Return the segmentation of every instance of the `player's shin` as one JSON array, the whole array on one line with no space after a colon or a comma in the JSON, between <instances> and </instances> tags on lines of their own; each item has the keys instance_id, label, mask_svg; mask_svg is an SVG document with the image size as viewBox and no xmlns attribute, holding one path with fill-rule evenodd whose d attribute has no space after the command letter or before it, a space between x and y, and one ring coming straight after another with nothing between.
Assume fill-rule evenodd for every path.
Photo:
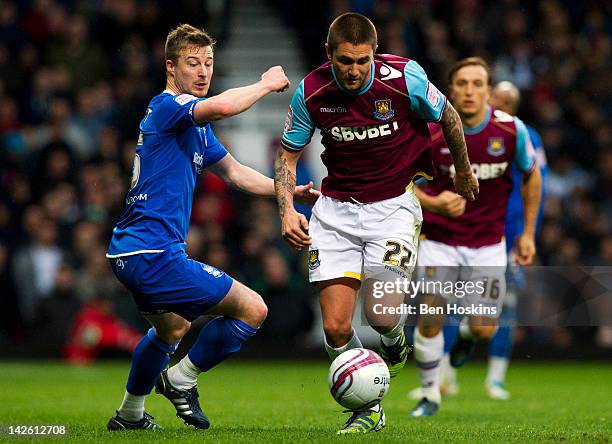
<instances>
[{"instance_id":1,"label":"player's shin","mask_svg":"<svg viewBox=\"0 0 612 444\"><path fill-rule=\"evenodd\" d=\"M195 342L189 351L188 356L192 363L203 372L207 371L241 349L242 343L255 334L257 329L237 319L226 317L219 317L214 319L204 326L200 332Z\"/></svg>"},{"instance_id":2,"label":"player's shin","mask_svg":"<svg viewBox=\"0 0 612 444\"><path fill-rule=\"evenodd\" d=\"M450 324L443 327L444 343L444 353L447 354L449 353L453 345L456 341L459 333L459 329L458 325L454 324Z\"/></svg>"},{"instance_id":3,"label":"player's shin","mask_svg":"<svg viewBox=\"0 0 612 444\"><path fill-rule=\"evenodd\" d=\"M403 333L404 327L403 320L390 330L386 332L381 333L381 340L385 346L390 346L396 344L401 338Z\"/></svg>"},{"instance_id":4,"label":"player's shin","mask_svg":"<svg viewBox=\"0 0 612 444\"><path fill-rule=\"evenodd\" d=\"M376 291L377 288L382 288L381 284L385 284L387 280L369 279L365 283L362 292L364 303L364 313L368 323L372 327L381 334L381 339L384 345L390 346L396 344L403 335L403 330L406 314L402 312L402 306L405 296L403 293L394 291L390 292L384 292Z\"/></svg>"},{"instance_id":5,"label":"player's shin","mask_svg":"<svg viewBox=\"0 0 612 444\"><path fill-rule=\"evenodd\" d=\"M329 345L327 340L325 337L325 348L331 360L333 360L338 356L344 352L351 349L358 348L362 348L362 344L354 328L352 331L352 335L348 342L344 345L339 347L333 347Z\"/></svg>"},{"instance_id":6,"label":"player's shin","mask_svg":"<svg viewBox=\"0 0 612 444\"><path fill-rule=\"evenodd\" d=\"M486 383L488 385L497 384L495 383L504 384L506 373L511 355L512 349L512 344L513 326L516 320L516 308L508 303L509 299L507 297L499 322L499 326L497 331L491 339L489 343L489 362Z\"/></svg>"},{"instance_id":7,"label":"player's shin","mask_svg":"<svg viewBox=\"0 0 612 444\"><path fill-rule=\"evenodd\" d=\"M146 395L150 393L160 373L166 366L170 359L170 355L176 350L176 345L166 343L156 336L154 328L151 328L145 336L140 341L133 353L132 360L132 364L126 387L126 393L121 406L118 411L120 416L129 421L136 421L142 418L144 410L144 399Z\"/></svg>"},{"instance_id":8,"label":"player's shin","mask_svg":"<svg viewBox=\"0 0 612 444\"><path fill-rule=\"evenodd\" d=\"M176 345L166 343L156 336L155 329L151 327L147 334L140 341L133 353L132 360L132 364L126 388L128 392L134 395L146 395L150 393L159 374L166 366L170 359L170 355L176 350Z\"/></svg>"},{"instance_id":9,"label":"player's shin","mask_svg":"<svg viewBox=\"0 0 612 444\"><path fill-rule=\"evenodd\" d=\"M240 320L228 317L217 317L204 326L187 355L176 365L167 371L163 371L156 385L156 391L171 401L175 408L178 416L187 424L193 426L197 429L208 429L211 423L199 404L199 396L196 383L198 374L212 368L234 353L240 350L243 342L256 333L257 329Z\"/></svg>"},{"instance_id":10,"label":"player's shin","mask_svg":"<svg viewBox=\"0 0 612 444\"><path fill-rule=\"evenodd\" d=\"M443 335L440 331L432 337L426 337L422 335L419 328L416 328L414 338L414 348L415 359L421 384L423 395L428 400L439 404L441 399L439 387L440 373L440 361L443 355Z\"/></svg>"}]
</instances>

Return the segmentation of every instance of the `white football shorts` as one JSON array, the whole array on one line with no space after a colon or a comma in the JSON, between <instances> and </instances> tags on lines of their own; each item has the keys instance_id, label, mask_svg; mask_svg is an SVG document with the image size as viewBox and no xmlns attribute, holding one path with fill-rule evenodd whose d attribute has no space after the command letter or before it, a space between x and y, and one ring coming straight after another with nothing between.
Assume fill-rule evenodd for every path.
<instances>
[{"instance_id":1,"label":"white football shorts","mask_svg":"<svg viewBox=\"0 0 612 444\"><path fill-rule=\"evenodd\" d=\"M409 279L415 266L422 219L422 214L420 204L411 186L405 193L397 197L373 203L344 202L325 196L320 197L313 208L309 226L309 233L312 238L308 259L309 277L311 283L343 277L349 277L364 281L368 278L394 281L398 279Z\"/></svg>"},{"instance_id":2,"label":"white football shorts","mask_svg":"<svg viewBox=\"0 0 612 444\"><path fill-rule=\"evenodd\" d=\"M475 308L486 307L485 313L477 312L480 316L498 317L501 311L506 290L505 274L507 262L507 257L505 241L499 243L478 248L473 248L462 246L453 246L432 240L422 239L419 245L416 279L422 282L422 293L431 294L437 294L446 298L448 303L453 303L466 307Z\"/></svg>"}]
</instances>

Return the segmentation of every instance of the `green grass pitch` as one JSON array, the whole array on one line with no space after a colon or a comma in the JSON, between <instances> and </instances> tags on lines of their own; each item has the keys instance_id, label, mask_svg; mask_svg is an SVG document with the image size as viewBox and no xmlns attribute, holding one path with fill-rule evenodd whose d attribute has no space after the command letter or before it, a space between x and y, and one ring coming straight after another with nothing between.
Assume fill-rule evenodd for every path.
<instances>
[{"instance_id":1,"label":"green grass pitch","mask_svg":"<svg viewBox=\"0 0 612 444\"><path fill-rule=\"evenodd\" d=\"M107 432L104 425L121 400L129 362L111 362L80 368L52 362L0 363L0 425L33 424L59 424L68 426L68 435L61 438L39 437L8 437L5 426L0 437L1 442L170 442L174 443L217 442L245 443L298 442L467 442L587 442L612 443L612 365L600 363L513 363L507 381L513 397L508 402L488 400L485 396L482 384L485 369L483 364L469 364L459 372L461 391L456 398L445 400L438 415L432 418L410 419L406 414L414 404L405 395L417 382L413 362L392 382L390 391L383 404L387 415L387 427L380 432L364 436L335 436L334 432L346 418L327 392L327 364L323 362L243 362L235 359L200 377L200 393L202 404L212 422L211 430L195 431L176 418L171 404L159 395L151 395L147 400L147 409L166 430L162 432Z\"/></svg>"}]
</instances>

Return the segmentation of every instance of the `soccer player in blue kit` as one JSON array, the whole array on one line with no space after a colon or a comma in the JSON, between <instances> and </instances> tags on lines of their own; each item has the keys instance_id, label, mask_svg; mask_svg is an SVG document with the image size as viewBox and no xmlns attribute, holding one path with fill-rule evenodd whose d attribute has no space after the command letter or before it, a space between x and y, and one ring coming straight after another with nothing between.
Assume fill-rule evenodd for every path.
<instances>
[{"instance_id":1,"label":"soccer player in blue kit","mask_svg":"<svg viewBox=\"0 0 612 444\"><path fill-rule=\"evenodd\" d=\"M152 327L134 350L123 402L106 427L110 430L141 429L162 429L144 409L145 396L154 388L172 402L180 419L199 429L206 429L211 424L198 403L197 377L241 349L242 343L254 334L267 316L267 306L258 294L214 267L189 259L185 252L185 240L189 226L194 188L200 173L207 167L235 188L260 196L275 197L273 180L236 161L216 138L208 122L242 113L267 94L288 90L290 83L279 65L263 73L259 82L229 90L205 100L213 72L213 39L203 30L184 24L168 32L165 49L166 90L152 99L140 124L140 133L136 149L131 187L126 198L126 208L114 228L107 254L115 275L133 293L137 306ZM181 339L189 329L191 321L203 314L217 316L203 328L186 356L171 368L164 370ZM295 197L303 203L314 203L320 194L309 185L295 187Z\"/></svg>"}]
</instances>

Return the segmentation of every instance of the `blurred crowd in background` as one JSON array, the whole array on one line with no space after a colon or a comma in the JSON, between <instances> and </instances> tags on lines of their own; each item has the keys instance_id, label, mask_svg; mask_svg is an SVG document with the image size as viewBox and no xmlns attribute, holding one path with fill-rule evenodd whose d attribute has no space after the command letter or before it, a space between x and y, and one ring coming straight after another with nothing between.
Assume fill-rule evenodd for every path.
<instances>
[{"instance_id":1,"label":"blurred crowd in background","mask_svg":"<svg viewBox=\"0 0 612 444\"><path fill-rule=\"evenodd\" d=\"M131 349L145 327L129 295L113 276L104 255L111 230L122 209L129 184L139 122L150 98L164 89L163 48L166 31L182 21L213 30L222 47L231 23L231 1L81 0L0 1L0 349L9 355L47 354L87 363L104 347ZM269 1L301 41L306 68L313 69L325 60L323 45L330 19L349 9L371 16L379 32L379 51L413 57L423 66L433 82L444 91L449 66L462 56L481 55L493 65L495 81L510 80L520 88L524 98L518 116L541 132L549 163L544 225L538 243L541 265L612 265L612 3L604 1L426 1L280 1ZM299 344L312 327L316 303L307 278L306 259L290 251L280 239L275 201L249 197L233 191L212 174L201 176L194 202L187 252L191 257L219 267L261 293L271 309L259 340ZM596 342L597 328L566 330L557 346Z\"/></svg>"}]
</instances>

